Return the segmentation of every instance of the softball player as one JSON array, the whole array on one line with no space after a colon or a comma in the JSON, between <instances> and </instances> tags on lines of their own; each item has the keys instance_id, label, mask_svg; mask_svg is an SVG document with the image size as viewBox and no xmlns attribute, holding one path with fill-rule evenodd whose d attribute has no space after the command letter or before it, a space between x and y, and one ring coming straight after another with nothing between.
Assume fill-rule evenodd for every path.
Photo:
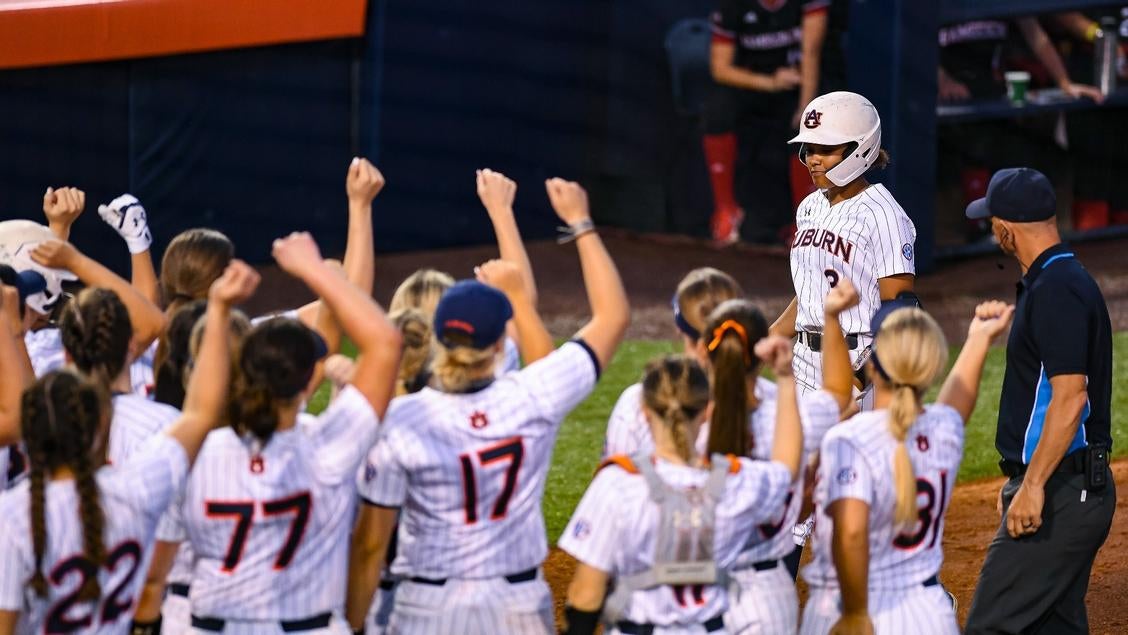
<instances>
[{"instance_id":1,"label":"softball player","mask_svg":"<svg viewBox=\"0 0 1128 635\"><path fill-rule=\"evenodd\" d=\"M548 550L540 505L553 446L562 419L589 394L617 347L629 320L629 305L619 277L591 222L585 191L576 184L553 178L546 185L551 203L577 244L593 316L570 342L521 370L496 378L494 367L508 320L514 319L520 340L531 330L543 329L516 265L498 260L479 268L479 277L502 291L473 280L456 283L442 297L433 318L440 351L433 366L434 386L396 400L388 414L383 437L370 454L358 482L364 502L353 535L348 614L353 629L361 628L378 582L378 573L398 514L397 552L390 571L401 578L388 630L399 633L553 633L552 597L539 568Z\"/></svg>"},{"instance_id":2,"label":"softball player","mask_svg":"<svg viewBox=\"0 0 1128 635\"><path fill-rule=\"evenodd\" d=\"M83 290L63 308L59 329L64 348L74 367L83 373L105 392L112 395L112 418L110 423L108 440L102 448L108 461L115 464L124 461L149 439L179 418L181 411L168 405L154 402L133 393L127 366L131 333L130 318L125 306L114 292L106 289L92 287Z\"/></svg>"},{"instance_id":3,"label":"softball player","mask_svg":"<svg viewBox=\"0 0 1128 635\"><path fill-rule=\"evenodd\" d=\"M183 417L118 466L103 467L91 453L109 409L98 388L68 369L49 372L23 393L19 406L21 429L31 461L28 480L0 497L0 632L128 633L130 609L142 581L139 571L148 558L157 520L181 486L206 434L219 421L226 398L229 364L226 339L222 332L230 305L249 297L259 276L244 263L234 263L212 288L207 318L213 327L205 342L196 379L192 382ZM12 333L7 324L0 326L0 370L6 377L19 371Z\"/></svg>"},{"instance_id":4,"label":"softball player","mask_svg":"<svg viewBox=\"0 0 1128 635\"><path fill-rule=\"evenodd\" d=\"M193 632L260 633L287 631L348 632L341 618L350 524L356 508L354 477L364 454L377 438L379 420L391 396L399 354L399 335L372 299L323 261L311 236L303 233L276 240L272 252L281 269L305 282L333 312L358 349L357 368L351 385L319 417L299 417L300 405L316 386L311 381L317 361L325 355L325 345L316 334L296 320L275 317L252 328L243 341L229 416L231 426L211 434L201 451L199 467L190 476L182 499L161 524L157 536L166 543L188 538L196 557L189 596Z\"/></svg>"},{"instance_id":5,"label":"softball player","mask_svg":"<svg viewBox=\"0 0 1128 635\"><path fill-rule=\"evenodd\" d=\"M796 376L803 393L820 387L820 359L824 312L821 305L828 291L843 277L852 280L860 295L860 303L840 316L854 369L861 370L873 338L868 325L881 302L913 291L915 226L884 185L868 183L863 176L872 167L883 168L890 160L881 146L880 118L874 106L862 96L851 92L834 92L815 98L803 111L799 134L788 143L801 143L799 153L818 189L800 203L796 216L797 230L791 246L791 268L796 297L772 327L772 333L797 338L795 349ZM866 395L860 402L865 409L873 399Z\"/></svg>"},{"instance_id":6,"label":"softball player","mask_svg":"<svg viewBox=\"0 0 1128 635\"><path fill-rule=\"evenodd\" d=\"M694 358L705 368L709 364L702 335L709 315L722 302L744 295L739 285L728 273L709 267L691 270L679 283L672 302L674 322L682 340L685 355ZM650 425L642 409L642 383L634 383L622 392L613 409L609 419L603 449L603 459L618 455L629 455L653 450ZM755 388L759 398L770 398L775 396L775 386L766 380Z\"/></svg>"},{"instance_id":7,"label":"softball player","mask_svg":"<svg viewBox=\"0 0 1128 635\"><path fill-rule=\"evenodd\" d=\"M774 393L767 399L755 390L764 384L775 386L760 376L761 364L751 356L749 347L765 335L766 322L754 305L745 300L730 300L720 305L710 317L706 330L712 379L713 409L706 434L708 454L727 453L770 461L780 403ZM756 525L729 572L735 586L730 589L730 604L724 622L730 633L794 633L798 625L798 599L794 583L800 552L795 546L791 529L798 519L803 500L804 476L801 470L781 507L766 522ZM847 280L830 291L824 303L827 321L823 390L805 394L799 400L799 414L803 432L803 459L817 453L820 441L852 400L852 374L842 333L836 323L837 316L857 302L857 294Z\"/></svg>"},{"instance_id":8,"label":"softball player","mask_svg":"<svg viewBox=\"0 0 1128 635\"><path fill-rule=\"evenodd\" d=\"M803 572L812 590L804 612L801 633L951 634L959 632L952 603L938 580L942 556L943 523L962 456L965 423L974 409L982 369L991 340L1006 328L1014 309L998 301L979 304L968 330L968 339L941 390L936 404L923 405L920 398L947 364L947 345L936 322L919 308L886 309L876 314L872 330L877 334L866 371L875 387L876 410L861 413L831 429L822 442L815 495L816 521L814 560Z\"/></svg>"},{"instance_id":9,"label":"softball player","mask_svg":"<svg viewBox=\"0 0 1128 635\"><path fill-rule=\"evenodd\" d=\"M727 456L730 472L718 488L713 469L704 469L693 441L706 414L710 393L707 375L696 363L684 357L668 357L651 363L643 380L643 397L655 444L653 452L611 458L596 475L562 535L559 546L580 561L569 589L566 610L567 634L593 633L601 611L611 633L692 633L725 631L726 594L723 585L698 582L672 586L664 580L660 565L671 562L689 569L695 557L726 572L749 539L748 527L766 523L781 512L800 465L803 441L790 365L789 344L780 337L757 344L756 351L771 361L780 374L780 405L775 439L769 462ZM662 506L672 492L701 492L706 500L693 497L701 508L688 512L702 524L680 529L664 554L669 528L661 526ZM617 589L604 603L609 584L614 577ZM714 467L725 460L725 455L713 454ZM702 576L723 583L724 574ZM743 432L747 424L743 420L735 425Z\"/></svg>"}]
</instances>

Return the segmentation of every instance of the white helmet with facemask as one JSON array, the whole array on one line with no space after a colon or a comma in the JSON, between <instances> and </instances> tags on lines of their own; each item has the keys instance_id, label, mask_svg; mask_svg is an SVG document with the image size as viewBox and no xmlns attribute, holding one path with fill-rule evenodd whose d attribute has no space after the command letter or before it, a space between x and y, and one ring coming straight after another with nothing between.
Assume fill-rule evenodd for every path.
<instances>
[{"instance_id":1,"label":"white helmet with facemask","mask_svg":"<svg viewBox=\"0 0 1128 635\"><path fill-rule=\"evenodd\" d=\"M30 253L38 244L50 240L59 240L49 228L33 221L20 219L0 222L0 264L7 264L17 271L31 270L40 273L46 281L46 290L26 297L26 305L41 315L48 315L63 294L62 281L78 280L76 276L67 271L42 266L32 260Z\"/></svg>"},{"instance_id":2,"label":"white helmet with facemask","mask_svg":"<svg viewBox=\"0 0 1128 635\"><path fill-rule=\"evenodd\" d=\"M880 155L881 143L880 119L876 109L870 101L858 94L845 91L836 91L817 97L807 105L800 120L800 133L788 142L801 144L799 153L801 160L805 155L804 145L808 143L827 146L849 145L841 163L826 172L826 177L837 186L845 186L862 175L870 168Z\"/></svg>"}]
</instances>

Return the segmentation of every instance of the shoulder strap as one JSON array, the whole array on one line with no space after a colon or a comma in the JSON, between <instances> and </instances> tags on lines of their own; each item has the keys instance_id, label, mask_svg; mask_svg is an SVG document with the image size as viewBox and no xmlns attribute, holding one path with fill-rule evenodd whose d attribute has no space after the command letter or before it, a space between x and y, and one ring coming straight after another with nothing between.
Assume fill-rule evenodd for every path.
<instances>
[{"instance_id":1,"label":"shoulder strap","mask_svg":"<svg viewBox=\"0 0 1128 635\"><path fill-rule=\"evenodd\" d=\"M639 474L639 470L632 458L624 455L615 455L609 457L600 463L596 471L597 472L607 467L614 465L619 467L631 474Z\"/></svg>"},{"instance_id":2,"label":"shoulder strap","mask_svg":"<svg viewBox=\"0 0 1128 635\"><path fill-rule=\"evenodd\" d=\"M736 473L739 469L739 461L730 455L713 454L711 461L711 467L709 476L706 481L704 488L705 492L714 500L718 500L723 492L727 476L731 473Z\"/></svg>"},{"instance_id":3,"label":"shoulder strap","mask_svg":"<svg viewBox=\"0 0 1128 635\"><path fill-rule=\"evenodd\" d=\"M651 455L643 454L639 453L631 457L639 472L646 480L651 500L656 503L660 504L666 497L668 488L658 475L657 475Z\"/></svg>"}]
</instances>

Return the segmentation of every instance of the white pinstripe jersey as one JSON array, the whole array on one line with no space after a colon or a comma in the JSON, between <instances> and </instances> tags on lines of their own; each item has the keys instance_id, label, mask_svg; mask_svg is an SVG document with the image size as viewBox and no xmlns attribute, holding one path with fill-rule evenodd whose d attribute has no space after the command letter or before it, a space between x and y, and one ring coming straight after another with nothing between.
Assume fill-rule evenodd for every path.
<instances>
[{"instance_id":1,"label":"white pinstripe jersey","mask_svg":"<svg viewBox=\"0 0 1128 635\"><path fill-rule=\"evenodd\" d=\"M799 520L804 478L801 469L799 475L789 491L785 506L772 516L772 520L756 527L736 562L736 566L781 559L793 551L795 547L791 529ZM823 437L839 420L839 410L836 400L826 391L816 391L799 396L799 410L803 433L804 457L808 457L819 450ZM776 422L777 402L774 397L762 401L750 417L753 442L752 458L763 461L771 458Z\"/></svg>"},{"instance_id":2,"label":"white pinstripe jersey","mask_svg":"<svg viewBox=\"0 0 1128 635\"><path fill-rule=\"evenodd\" d=\"M16 632L26 634L56 632L111 635L129 633L133 605L144 582L158 518L183 484L189 468L184 450L173 438L160 434L121 465L102 467L96 474L105 519L104 542L108 559L102 569L96 569L83 560L83 540L78 511L78 498L73 481L54 481L47 483L45 512L47 540L42 569L48 580L49 596L41 601L27 585L34 571L34 556L30 537L29 486L26 481L0 496L0 609L22 612ZM75 602L75 596L85 576L97 575L103 595L97 604Z\"/></svg>"},{"instance_id":3,"label":"white pinstripe jersey","mask_svg":"<svg viewBox=\"0 0 1128 635\"><path fill-rule=\"evenodd\" d=\"M180 417L181 412L172 406L155 402L135 394L118 394L112 398L113 414L109 431L108 458L111 463L117 464L126 460L151 437L163 431Z\"/></svg>"},{"instance_id":4,"label":"white pinstripe jersey","mask_svg":"<svg viewBox=\"0 0 1128 635\"><path fill-rule=\"evenodd\" d=\"M600 470L588 488L557 545L581 562L614 576L638 574L653 566L659 508L650 498L645 478L613 463ZM747 540L749 527L767 522L780 513L791 484L790 472L781 463L744 459L739 460L740 470L726 479L725 490L715 509L714 553L718 566L727 568L732 565ZM720 586L661 586L634 592L622 614L625 620L662 626L700 624L722 613L727 607L726 591ZM656 460L656 471L667 484L679 488L702 487L708 476L708 471Z\"/></svg>"},{"instance_id":5,"label":"white pinstripe jersey","mask_svg":"<svg viewBox=\"0 0 1128 635\"><path fill-rule=\"evenodd\" d=\"M356 497L354 479L359 464L379 433L378 419L367 399L353 387L348 385L319 417L301 417L293 428L275 433L256 460L247 444L230 428L215 430L206 440L181 500L161 522L157 538L172 542L190 539L197 558L189 596L194 615L239 620L294 620L343 609L347 578L349 535L355 515Z\"/></svg>"},{"instance_id":6,"label":"white pinstripe jersey","mask_svg":"<svg viewBox=\"0 0 1128 635\"><path fill-rule=\"evenodd\" d=\"M888 411L884 409L860 413L832 429L823 440L815 493L816 515L814 561L804 569L804 578L813 586L838 586L831 553L833 523L826 513L827 505L844 498L861 500L869 506L869 587L875 589L897 589L921 583L938 573L943 559L942 550L944 515L948 507L962 456L964 441L964 423L954 409L942 404L930 404L908 430L906 441L917 484L918 521L908 531L901 533L894 528L893 517L896 498L893 483L893 457L896 443L888 430Z\"/></svg>"},{"instance_id":7,"label":"white pinstripe jersey","mask_svg":"<svg viewBox=\"0 0 1128 635\"><path fill-rule=\"evenodd\" d=\"M843 277L849 279L859 292L860 304L842 313L839 319L844 333L869 333L871 319L881 303L878 282L880 278L906 273L915 274L914 247L916 231L910 218L882 184L874 184L855 196L832 207L824 194L817 190L802 200L797 211L797 229L790 253L792 277L797 299L796 329L803 331L822 332L824 300L834 282Z\"/></svg>"},{"instance_id":8,"label":"white pinstripe jersey","mask_svg":"<svg viewBox=\"0 0 1128 635\"><path fill-rule=\"evenodd\" d=\"M66 364L65 350L61 340L60 331L56 328L45 328L25 334L25 344L36 377L40 377L53 370L61 368ZM130 379L133 393L142 396L147 396L154 381L153 368L153 360L158 342L154 341L129 367Z\"/></svg>"},{"instance_id":9,"label":"white pinstripe jersey","mask_svg":"<svg viewBox=\"0 0 1128 635\"><path fill-rule=\"evenodd\" d=\"M517 372L508 373L480 391L463 394L444 393L430 388L394 399L386 417L385 433L371 453L358 481L361 496L371 504L401 508L396 557L392 565L393 574L431 578L488 578L517 573L540 565L548 552L541 503L544 485L557 432L564 417L592 391L597 378L596 364L586 345L570 341L546 357Z\"/></svg>"}]
</instances>

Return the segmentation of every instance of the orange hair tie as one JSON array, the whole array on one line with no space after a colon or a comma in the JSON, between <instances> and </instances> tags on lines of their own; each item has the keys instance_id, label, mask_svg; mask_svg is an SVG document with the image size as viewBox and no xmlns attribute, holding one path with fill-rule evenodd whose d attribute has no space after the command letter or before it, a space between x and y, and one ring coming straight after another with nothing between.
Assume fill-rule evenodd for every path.
<instances>
[{"instance_id":1,"label":"orange hair tie","mask_svg":"<svg viewBox=\"0 0 1128 635\"><path fill-rule=\"evenodd\" d=\"M713 338L707 346L708 352L713 352L720 344L726 334L730 331L735 332L742 342L744 359L746 366L752 367L752 360L749 348L747 333L743 326L735 320L729 319L721 323L713 332Z\"/></svg>"}]
</instances>

